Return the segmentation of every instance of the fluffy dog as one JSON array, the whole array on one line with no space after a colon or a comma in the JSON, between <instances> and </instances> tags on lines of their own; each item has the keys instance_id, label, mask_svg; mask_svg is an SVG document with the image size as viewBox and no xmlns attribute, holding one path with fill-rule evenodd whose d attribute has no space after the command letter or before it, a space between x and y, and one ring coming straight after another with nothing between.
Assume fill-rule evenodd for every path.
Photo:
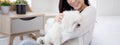
<instances>
[{"instance_id":1,"label":"fluffy dog","mask_svg":"<svg viewBox=\"0 0 120 45\"><path fill-rule=\"evenodd\" d=\"M80 27L80 23L77 22L81 20L81 16L79 12L80 11L65 11L64 13L63 11L64 17L62 20L61 24L60 24L56 22L54 23L50 29L49 29L44 37L39 37L37 40L37 42L41 45L52 45L50 44L57 45L62 45L60 44L64 43L61 33L63 32L68 33L74 32L76 28L79 28Z\"/></svg>"}]
</instances>

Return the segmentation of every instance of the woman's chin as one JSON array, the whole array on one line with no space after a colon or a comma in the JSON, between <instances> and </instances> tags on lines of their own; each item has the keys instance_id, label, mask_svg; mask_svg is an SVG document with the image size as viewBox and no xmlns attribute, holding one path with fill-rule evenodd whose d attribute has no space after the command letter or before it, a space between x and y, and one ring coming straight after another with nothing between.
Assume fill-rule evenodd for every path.
<instances>
[{"instance_id":1,"label":"woman's chin","mask_svg":"<svg viewBox=\"0 0 120 45\"><path fill-rule=\"evenodd\" d=\"M79 11L78 7L77 9L74 9L78 11Z\"/></svg>"},{"instance_id":2,"label":"woman's chin","mask_svg":"<svg viewBox=\"0 0 120 45\"><path fill-rule=\"evenodd\" d=\"M80 7L76 7L73 9L78 10L80 9Z\"/></svg>"}]
</instances>

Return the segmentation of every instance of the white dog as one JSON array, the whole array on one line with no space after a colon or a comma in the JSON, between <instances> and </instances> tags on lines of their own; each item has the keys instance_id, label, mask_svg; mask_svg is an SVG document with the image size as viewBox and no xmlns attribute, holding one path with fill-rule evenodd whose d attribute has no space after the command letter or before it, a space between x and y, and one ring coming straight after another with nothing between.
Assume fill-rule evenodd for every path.
<instances>
[{"instance_id":1,"label":"white dog","mask_svg":"<svg viewBox=\"0 0 120 45\"><path fill-rule=\"evenodd\" d=\"M64 17L62 20L61 24L60 24L56 22L55 21L55 25L54 23L53 26L49 29L44 37L39 37L37 40L37 41L40 45L44 44L45 45L52 45L50 44L57 45L62 45L60 44L64 43L61 33L62 32L71 33L69 32L74 32L75 30L75 28L79 28L80 27L80 23L76 23L81 20L81 16L79 12L80 11L65 11L64 13L63 11Z\"/></svg>"}]
</instances>

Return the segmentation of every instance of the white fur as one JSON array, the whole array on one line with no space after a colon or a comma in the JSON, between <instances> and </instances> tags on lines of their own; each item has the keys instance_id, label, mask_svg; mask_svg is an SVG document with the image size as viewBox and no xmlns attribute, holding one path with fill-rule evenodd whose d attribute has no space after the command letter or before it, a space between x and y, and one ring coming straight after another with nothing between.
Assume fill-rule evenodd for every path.
<instances>
[{"instance_id":1,"label":"white fur","mask_svg":"<svg viewBox=\"0 0 120 45\"><path fill-rule=\"evenodd\" d=\"M61 24L60 24L56 22L54 23L56 24L53 24L52 28L49 29L46 34L45 37L39 37L37 40L38 43L42 42L40 41L43 40L44 44L45 45L52 45L50 44L57 45L61 45L63 42L61 32L66 32L67 33L74 32L74 30L77 24L76 25L76 21L80 21L81 20L81 16L79 12L77 11L65 11L64 13L63 11L64 17L62 20Z\"/></svg>"}]
</instances>

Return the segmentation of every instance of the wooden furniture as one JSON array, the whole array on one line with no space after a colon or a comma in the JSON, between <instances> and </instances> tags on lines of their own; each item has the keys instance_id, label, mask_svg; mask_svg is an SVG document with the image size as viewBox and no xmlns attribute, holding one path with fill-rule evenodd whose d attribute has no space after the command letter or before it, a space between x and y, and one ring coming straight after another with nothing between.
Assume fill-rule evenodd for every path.
<instances>
[{"instance_id":1,"label":"wooden furniture","mask_svg":"<svg viewBox=\"0 0 120 45\"><path fill-rule=\"evenodd\" d=\"M21 36L21 39L23 39L23 35L26 34L30 34L35 33L37 38L40 34L40 30L44 30L44 14L39 13L35 13L29 12L25 14L21 15L15 14L15 12L11 12L10 14L6 15L0 14L0 33L7 35L9 35L9 45L13 45L13 41L16 36ZM21 20L21 18L28 18L29 17L36 17L34 19L30 20Z\"/></svg>"}]
</instances>

